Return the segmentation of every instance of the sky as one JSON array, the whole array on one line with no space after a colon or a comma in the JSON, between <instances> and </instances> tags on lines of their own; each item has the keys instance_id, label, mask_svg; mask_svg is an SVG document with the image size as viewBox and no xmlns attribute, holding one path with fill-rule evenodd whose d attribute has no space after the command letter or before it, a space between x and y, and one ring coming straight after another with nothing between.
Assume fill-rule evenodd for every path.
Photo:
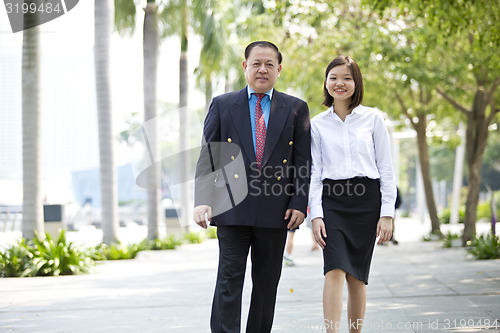
<instances>
[{"instance_id":1,"label":"sky","mask_svg":"<svg viewBox=\"0 0 500 333\"><path fill-rule=\"evenodd\" d=\"M122 115L126 115L133 111L140 111L142 107L142 38L143 12L139 8L137 16L137 29L133 36L119 36L117 32L113 34L111 54L112 66L113 105L118 119ZM93 58L94 32L94 1L85 0L79 2L75 8L59 18L41 25L42 58L50 58L57 54L70 56L76 53L90 54ZM178 68L180 48L180 43L178 38L173 37L162 42L160 51L158 83L158 100L173 103L178 103L178 82L179 72ZM0 45L18 50L21 55L22 33L12 34L5 8L0 7ZM200 49L200 39L191 33L189 56L190 73L193 72L198 62ZM194 77L190 81L191 90L190 107L203 107L204 99L198 98L205 95L198 91L194 91Z\"/></svg>"},{"instance_id":2,"label":"sky","mask_svg":"<svg viewBox=\"0 0 500 333\"><path fill-rule=\"evenodd\" d=\"M42 129L42 176L48 188L66 188L72 172L98 167L97 113L95 103L94 71L93 65L94 27L94 1L82 0L71 10L61 17L41 25L41 51L42 77L41 81ZM2 168L12 164L17 171L9 173L10 183L19 185L21 177L21 85L22 32L12 33L5 7L0 3L0 128L12 128L12 133L0 134L0 179ZM126 120L132 112L143 112L142 85L142 39L143 11L139 8L136 20L138 28L132 36L120 36L115 32L112 39L111 48L112 102L114 116L114 135L127 128ZM172 37L161 42L158 69L158 107L164 102L178 104L180 40ZM195 76L190 76L189 108L194 109L203 108L205 100L204 94L195 87ZM201 45L200 38L191 33L189 55L189 72L193 73L198 62ZM116 166L131 162L131 151L123 145L117 145ZM20 192L13 188L12 193Z\"/></svg>"}]
</instances>

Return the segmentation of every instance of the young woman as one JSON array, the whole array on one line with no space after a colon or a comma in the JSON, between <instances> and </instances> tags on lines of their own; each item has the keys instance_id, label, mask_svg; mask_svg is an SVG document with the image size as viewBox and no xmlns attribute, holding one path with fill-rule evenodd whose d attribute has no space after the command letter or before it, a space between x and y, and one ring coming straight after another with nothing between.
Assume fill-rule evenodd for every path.
<instances>
[{"instance_id":1,"label":"young woman","mask_svg":"<svg viewBox=\"0 0 500 333\"><path fill-rule=\"evenodd\" d=\"M323 250L325 279L323 294L323 304L326 332L338 332L341 324L343 284L347 281L348 299L348 322L349 332L361 332L366 306L366 286L376 238L379 244L391 239L396 193L390 150L390 138L380 111L361 105L363 94L363 83L360 69L353 59L349 57L339 56L330 62L325 73L323 104L329 108L312 119L311 124L312 148L312 171L309 204L315 240Z\"/></svg>"}]
</instances>

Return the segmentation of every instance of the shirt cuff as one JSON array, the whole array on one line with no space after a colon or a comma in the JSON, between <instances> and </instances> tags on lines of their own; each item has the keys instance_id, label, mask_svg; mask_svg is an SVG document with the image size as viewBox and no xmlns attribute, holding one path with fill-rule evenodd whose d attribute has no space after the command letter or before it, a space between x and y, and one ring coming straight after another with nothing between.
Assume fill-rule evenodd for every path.
<instances>
[{"instance_id":1,"label":"shirt cuff","mask_svg":"<svg viewBox=\"0 0 500 333\"><path fill-rule=\"evenodd\" d=\"M380 217L387 216L394 218L395 212L395 208L393 205L387 204L382 204L380 213Z\"/></svg>"},{"instance_id":2,"label":"shirt cuff","mask_svg":"<svg viewBox=\"0 0 500 333\"><path fill-rule=\"evenodd\" d=\"M311 221L312 220L316 218L320 218L322 219L324 218L323 214L323 210L321 205L317 205L315 206L310 207L309 206L310 210L309 216L311 217Z\"/></svg>"}]
</instances>

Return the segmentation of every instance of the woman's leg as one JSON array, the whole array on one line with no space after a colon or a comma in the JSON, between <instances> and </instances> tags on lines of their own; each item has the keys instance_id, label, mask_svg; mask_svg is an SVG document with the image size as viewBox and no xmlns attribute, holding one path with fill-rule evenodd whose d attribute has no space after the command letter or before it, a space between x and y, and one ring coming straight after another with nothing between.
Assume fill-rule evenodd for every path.
<instances>
[{"instance_id":1,"label":"woman's leg","mask_svg":"<svg viewBox=\"0 0 500 333\"><path fill-rule=\"evenodd\" d=\"M326 273L323 294L323 305L325 325L328 333L338 333L340 328L340 323L342 311L343 286L346 278L346 272L340 269L335 269Z\"/></svg>"},{"instance_id":2,"label":"woman's leg","mask_svg":"<svg viewBox=\"0 0 500 333\"><path fill-rule=\"evenodd\" d=\"M346 280L347 280L348 298L348 303L347 307L348 313L348 317L349 333L357 333L361 331L363 324L365 314L366 306L366 286L364 282L357 279L350 275L347 275Z\"/></svg>"}]
</instances>

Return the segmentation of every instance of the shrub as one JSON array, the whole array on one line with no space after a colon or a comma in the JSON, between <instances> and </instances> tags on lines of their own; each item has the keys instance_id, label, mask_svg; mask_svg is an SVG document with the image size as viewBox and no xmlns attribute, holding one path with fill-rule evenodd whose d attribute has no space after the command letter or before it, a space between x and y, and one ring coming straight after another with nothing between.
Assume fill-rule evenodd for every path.
<instances>
[{"instance_id":1,"label":"shrub","mask_svg":"<svg viewBox=\"0 0 500 333\"><path fill-rule=\"evenodd\" d=\"M215 227L210 227L210 225L206 231L207 237L210 239L217 239L217 228Z\"/></svg>"},{"instance_id":2,"label":"shrub","mask_svg":"<svg viewBox=\"0 0 500 333\"><path fill-rule=\"evenodd\" d=\"M451 213L451 209L447 208L443 209L439 216L440 222L443 224L448 224L450 223ZM459 209L459 223L463 223L465 219L465 206L460 206Z\"/></svg>"},{"instance_id":3,"label":"shrub","mask_svg":"<svg viewBox=\"0 0 500 333\"><path fill-rule=\"evenodd\" d=\"M422 241L427 242L428 242L432 241L430 232L429 234L423 235L422 237Z\"/></svg>"},{"instance_id":4,"label":"shrub","mask_svg":"<svg viewBox=\"0 0 500 333\"><path fill-rule=\"evenodd\" d=\"M467 248L467 252L473 255L476 259L480 260L485 259L500 259L500 237L490 234L486 236L482 235L478 238L476 237L471 244L470 248Z\"/></svg>"},{"instance_id":5,"label":"shrub","mask_svg":"<svg viewBox=\"0 0 500 333\"><path fill-rule=\"evenodd\" d=\"M0 253L0 275L9 277L47 276L70 275L89 272L94 265L94 261L90 258L88 253L81 250L72 243L67 241L64 229L55 240L47 233L44 239L37 234L33 241L27 242L23 239L6 250Z\"/></svg>"},{"instance_id":6,"label":"shrub","mask_svg":"<svg viewBox=\"0 0 500 333\"><path fill-rule=\"evenodd\" d=\"M33 262L32 264L33 255L31 247L23 239L16 244L10 247L5 250L0 252L0 276L5 277L22 277L33 276Z\"/></svg>"},{"instance_id":7,"label":"shrub","mask_svg":"<svg viewBox=\"0 0 500 333\"><path fill-rule=\"evenodd\" d=\"M432 242L441 240L443 237L444 236L437 234L429 233L427 234L422 236L422 241L427 242Z\"/></svg>"},{"instance_id":8,"label":"shrub","mask_svg":"<svg viewBox=\"0 0 500 333\"><path fill-rule=\"evenodd\" d=\"M72 243L67 241L65 231L62 229L56 241L47 233L45 238L43 239L37 236L33 241L35 246L33 262L38 271L36 275L43 276L72 275L72 274L87 273L93 265L94 263L87 252L81 250Z\"/></svg>"},{"instance_id":9,"label":"shrub","mask_svg":"<svg viewBox=\"0 0 500 333\"><path fill-rule=\"evenodd\" d=\"M491 219L491 215L490 202L483 202L478 204L477 209L476 217L477 221L484 221L489 222ZM450 224L451 209L446 208L441 211L439 217L442 224ZM465 206L459 206L459 223L463 223L465 218Z\"/></svg>"},{"instance_id":10,"label":"shrub","mask_svg":"<svg viewBox=\"0 0 500 333\"><path fill-rule=\"evenodd\" d=\"M182 245L182 240L178 239L175 235L170 235L163 239L159 239L152 241L148 241L147 244L147 248L151 250L167 250L174 249L179 246Z\"/></svg>"},{"instance_id":11,"label":"shrub","mask_svg":"<svg viewBox=\"0 0 500 333\"><path fill-rule=\"evenodd\" d=\"M478 203L477 212L477 221L484 220L482 221L490 222L491 220L491 213L490 202L483 202L479 204Z\"/></svg>"},{"instance_id":12,"label":"shrub","mask_svg":"<svg viewBox=\"0 0 500 333\"><path fill-rule=\"evenodd\" d=\"M119 260L132 259L136 257L140 251L144 251L147 247L144 241L138 244L131 244L125 245L119 242L113 243L109 245L102 243L96 246L92 251L92 255L91 255L94 260Z\"/></svg>"},{"instance_id":13,"label":"shrub","mask_svg":"<svg viewBox=\"0 0 500 333\"><path fill-rule=\"evenodd\" d=\"M204 237L202 233L200 232L196 232L190 231L184 235L184 239L189 243L195 244L196 243L202 243L204 239Z\"/></svg>"},{"instance_id":14,"label":"shrub","mask_svg":"<svg viewBox=\"0 0 500 333\"><path fill-rule=\"evenodd\" d=\"M443 240L443 247L446 248L451 248L453 245L454 241L459 240L461 241L462 237L462 235L458 233L453 233L449 232L445 234Z\"/></svg>"}]
</instances>

